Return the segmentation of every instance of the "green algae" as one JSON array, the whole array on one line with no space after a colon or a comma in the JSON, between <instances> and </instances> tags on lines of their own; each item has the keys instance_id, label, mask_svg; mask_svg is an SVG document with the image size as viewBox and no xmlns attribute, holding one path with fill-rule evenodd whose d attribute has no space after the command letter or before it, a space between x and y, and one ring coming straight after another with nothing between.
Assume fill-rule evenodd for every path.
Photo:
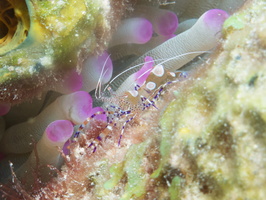
<instances>
[{"instance_id":1,"label":"green algae","mask_svg":"<svg viewBox=\"0 0 266 200\"><path fill-rule=\"evenodd\" d=\"M168 190L168 191L170 195L170 200L179 200L180 198L179 192L180 193L179 189L180 185L180 177L176 176L177 177L174 177L171 183L171 185Z\"/></svg>"},{"instance_id":2,"label":"green algae","mask_svg":"<svg viewBox=\"0 0 266 200\"><path fill-rule=\"evenodd\" d=\"M97 194L98 198L103 198L109 195L109 192L111 192L119 187L119 183L125 179L127 180L127 182L123 189L123 191L119 199L124 200L135 199L140 197L144 195L146 191L146 182L149 176L145 172L145 166L143 162L144 155L147 151L151 143L152 142L148 140L144 142L130 146L128 151L123 162L119 163L112 164L109 170L106 169L110 178L103 183L103 187L99 187ZM101 181L99 178L97 182L98 186Z\"/></svg>"},{"instance_id":3,"label":"green algae","mask_svg":"<svg viewBox=\"0 0 266 200\"><path fill-rule=\"evenodd\" d=\"M192 198L215 199L213 198L226 199L259 199L263 198L264 192L262 188L266 186L265 177L265 160L261 158L266 150L265 145L265 138L266 134L265 129L266 124L265 115L265 77L266 73L265 68L265 56L262 52L261 46L257 42L257 38L250 34L246 33L252 30L255 31L261 28L259 24L265 24L265 6L260 9L259 13L264 17L259 17L262 21L250 24L249 14L247 10L237 15L231 19L235 30L226 35L227 39L224 43L223 49L226 50L221 53L206 71L202 69L204 77L194 79L188 93L181 92L186 100L180 99L176 99L168 105L163 116L160 121L167 127L166 131L172 134L171 139L166 146L161 144L162 152L166 152L169 157L169 146L171 143L170 158L169 163L175 168L179 169L185 174L190 173L194 180L191 184L198 188L198 192L195 194L191 191ZM236 41L234 40L238 35L242 28L246 37ZM242 21L238 24L234 24L236 19ZM186 190L189 186L183 186L181 190ZM181 109L175 104L182 104ZM261 4L261 0L254 3ZM242 24L249 24L246 28ZM254 16L254 10L251 9L251 12ZM255 5L256 10L259 5Z\"/></svg>"},{"instance_id":4,"label":"green algae","mask_svg":"<svg viewBox=\"0 0 266 200\"><path fill-rule=\"evenodd\" d=\"M230 33L231 31L240 30L244 28L246 24L245 25L244 17L246 16L245 13L241 13L239 14L235 14L231 16L224 22L223 29L226 33Z\"/></svg>"},{"instance_id":5,"label":"green algae","mask_svg":"<svg viewBox=\"0 0 266 200\"><path fill-rule=\"evenodd\" d=\"M104 187L106 190L110 190L114 188L119 182L122 178L124 174L125 173L120 173L123 172L124 164L124 162L121 163L119 163L113 164L110 168L110 174L111 178L107 181L104 183Z\"/></svg>"},{"instance_id":6,"label":"green algae","mask_svg":"<svg viewBox=\"0 0 266 200\"><path fill-rule=\"evenodd\" d=\"M118 199L169 199L173 200L184 199L263 199L265 195L266 179L266 164L264 156L266 151L266 108L265 93L266 61L263 47L259 41L263 41L256 32L262 30L266 23L265 7L262 1L254 1L249 8L235 14L227 23L223 29L227 29L226 35L218 55L206 65L195 70L190 79L183 85L174 86L168 90L169 96L163 97L163 101L159 101L161 112L159 119L151 125L156 132L152 132L145 142L132 145L129 149L123 162L113 164L108 171L109 179L105 180L104 189L108 192L104 194L116 193ZM153 170L148 172L143 165L143 160L148 157L153 148L157 149L159 156L154 157ZM250 16L255 17L261 21L255 21ZM122 191L117 194L118 187Z\"/></svg>"},{"instance_id":7,"label":"green algae","mask_svg":"<svg viewBox=\"0 0 266 200\"><path fill-rule=\"evenodd\" d=\"M150 142L149 140L140 144L132 145L130 148L127 153L126 158L124 171L126 172L128 181L125 187L125 191L121 198L121 200L128 200L133 198L134 197L139 197L145 194L146 189L145 187L147 179L148 178L145 173L143 162L143 156L146 151Z\"/></svg>"}]
</instances>

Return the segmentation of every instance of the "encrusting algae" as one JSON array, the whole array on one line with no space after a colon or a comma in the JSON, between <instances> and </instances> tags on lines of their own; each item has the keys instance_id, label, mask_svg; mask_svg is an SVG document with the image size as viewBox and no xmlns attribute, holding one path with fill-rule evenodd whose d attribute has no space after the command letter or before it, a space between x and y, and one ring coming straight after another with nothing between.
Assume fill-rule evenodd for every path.
<instances>
[{"instance_id":1,"label":"encrusting algae","mask_svg":"<svg viewBox=\"0 0 266 200\"><path fill-rule=\"evenodd\" d=\"M66 74L69 70L80 68L80 64L90 55L96 55L103 51L111 37L111 33L115 28L123 13L125 4L121 1L107 1L73 0L65 1L13 0L2 0L0 4L0 23L1 27L0 34L0 56L1 60L0 73L0 102L4 102L14 104L24 102L42 94L45 90L54 89L49 83L59 84L63 80L62 74ZM116 10L115 14L112 10Z\"/></svg>"},{"instance_id":2,"label":"encrusting algae","mask_svg":"<svg viewBox=\"0 0 266 200\"><path fill-rule=\"evenodd\" d=\"M140 121L148 121L139 128L141 132L136 131L134 124L126 132L125 137L142 138L143 142L134 144L126 151L126 155L123 161L112 164L110 168L104 165L100 166L101 174L94 176L94 198L129 199L257 199L263 199L265 195L266 178L265 139L266 135L265 128L266 124L265 113L265 84L266 62L264 49L265 39L264 31L266 27L265 2L261 1L253 1L226 21L224 29L224 41L214 57L205 64L194 71L188 80L170 88L158 103L160 116L154 117L155 109L149 113L144 113Z\"/></svg>"},{"instance_id":3,"label":"encrusting algae","mask_svg":"<svg viewBox=\"0 0 266 200\"><path fill-rule=\"evenodd\" d=\"M265 118L265 68L266 64L265 55L265 37L264 32L266 18L265 14L265 1L252 1L244 9L235 14L224 23L225 39L215 58L209 61L210 63L200 67L186 84L182 86L175 86L167 92L174 95L174 99L167 105L160 119L161 134L160 153L162 157L160 161L160 174L162 179L165 173L171 174L168 193L171 199L263 199L265 195L265 186L266 182L265 171L265 139L266 135L265 128L266 123ZM177 197L172 188L174 184L179 192ZM177 179L181 183L176 186ZM156 172L159 178L158 168Z\"/></svg>"}]
</instances>

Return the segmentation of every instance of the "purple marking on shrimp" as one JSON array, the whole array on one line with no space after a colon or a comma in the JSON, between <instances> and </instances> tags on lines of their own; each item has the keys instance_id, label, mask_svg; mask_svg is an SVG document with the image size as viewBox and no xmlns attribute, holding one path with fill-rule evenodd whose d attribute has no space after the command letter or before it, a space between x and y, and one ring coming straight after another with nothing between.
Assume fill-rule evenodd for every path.
<instances>
[{"instance_id":1,"label":"purple marking on shrimp","mask_svg":"<svg viewBox=\"0 0 266 200\"><path fill-rule=\"evenodd\" d=\"M134 89L136 90L134 91L138 91L140 87L138 84L136 84Z\"/></svg>"},{"instance_id":2,"label":"purple marking on shrimp","mask_svg":"<svg viewBox=\"0 0 266 200\"><path fill-rule=\"evenodd\" d=\"M163 89L163 88L162 86L158 92L159 93L161 93Z\"/></svg>"},{"instance_id":3,"label":"purple marking on shrimp","mask_svg":"<svg viewBox=\"0 0 266 200\"><path fill-rule=\"evenodd\" d=\"M158 109L155 104L152 104L152 106L156 108L157 109Z\"/></svg>"},{"instance_id":4,"label":"purple marking on shrimp","mask_svg":"<svg viewBox=\"0 0 266 200\"><path fill-rule=\"evenodd\" d=\"M79 137L80 132L78 131L74 134L74 138L75 138Z\"/></svg>"},{"instance_id":5,"label":"purple marking on shrimp","mask_svg":"<svg viewBox=\"0 0 266 200\"><path fill-rule=\"evenodd\" d=\"M120 135L118 143L118 146L120 146L122 137L122 135Z\"/></svg>"},{"instance_id":6,"label":"purple marking on shrimp","mask_svg":"<svg viewBox=\"0 0 266 200\"><path fill-rule=\"evenodd\" d=\"M152 57L148 56L146 56L144 60L145 60L145 63L141 69L134 74L134 77L136 80L137 85L141 86L143 85L150 74L152 70L154 65L154 61Z\"/></svg>"},{"instance_id":7,"label":"purple marking on shrimp","mask_svg":"<svg viewBox=\"0 0 266 200\"><path fill-rule=\"evenodd\" d=\"M97 136L97 139L100 141L103 139L99 136Z\"/></svg>"},{"instance_id":8,"label":"purple marking on shrimp","mask_svg":"<svg viewBox=\"0 0 266 200\"><path fill-rule=\"evenodd\" d=\"M149 94L151 93L151 91L146 89L143 90Z\"/></svg>"},{"instance_id":9,"label":"purple marking on shrimp","mask_svg":"<svg viewBox=\"0 0 266 200\"><path fill-rule=\"evenodd\" d=\"M179 76L185 78L187 78L188 77L188 73L186 72L181 72Z\"/></svg>"}]
</instances>

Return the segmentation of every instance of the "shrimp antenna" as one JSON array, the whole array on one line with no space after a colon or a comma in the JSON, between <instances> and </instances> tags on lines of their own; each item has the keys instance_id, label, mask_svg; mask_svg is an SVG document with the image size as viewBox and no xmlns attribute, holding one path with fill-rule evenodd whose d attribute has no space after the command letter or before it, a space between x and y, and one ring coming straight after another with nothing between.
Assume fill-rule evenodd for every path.
<instances>
[{"instance_id":1,"label":"shrimp antenna","mask_svg":"<svg viewBox=\"0 0 266 200\"><path fill-rule=\"evenodd\" d=\"M97 83L95 91L95 95L96 99L102 98L101 97L101 92L102 80L105 74L107 73L108 69L105 70L106 65L109 58L110 58L111 54L109 54L107 58L106 58L102 69L101 70L100 76ZM98 97L97 95L98 92Z\"/></svg>"},{"instance_id":2,"label":"shrimp antenna","mask_svg":"<svg viewBox=\"0 0 266 200\"><path fill-rule=\"evenodd\" d=\"M210 52L212 51L193 51L195 52L190 52L179 55L169 58L164 58L156 59L152 61L149 61L141 63L137 65L135 65L125 70L114 77L106 86L103 91L106 91L108 87L109 88L112 83L113 82L119 77L125 73L138 67L143 65L144 64L152 62L161 61L163 62L160 63L156 65L162 64L164 63L180 57L192 54L205 53Z\"/></svg>"},{"instance_id":3,"label":"shrimp antenna","mask_svg":"<svg viewBox=\"0 0 266 200\"><path fill-rule=\"evenodd\" d=\"M143 64L152 62L154 61L147 61L149 62L144 62L137 65L131 67L125 70L117 75L108 83L104 89L105 92L106 90L106 89L110 87L111 83L114 81L123 74L126 73L126 72L131 70L135 68L143 65Z\"/></svg>"}]
</instances>

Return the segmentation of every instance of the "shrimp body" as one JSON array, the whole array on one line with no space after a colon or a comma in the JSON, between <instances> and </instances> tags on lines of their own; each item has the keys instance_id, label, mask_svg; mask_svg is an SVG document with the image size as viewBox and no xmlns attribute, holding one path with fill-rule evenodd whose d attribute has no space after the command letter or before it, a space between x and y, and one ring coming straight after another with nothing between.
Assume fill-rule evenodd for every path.
<instances>
[{"instance_id":1,"label":"shrimp body","mask_svg":"<svg viewBox=\"0 0 266 200\"><path fill-rule=\"evenodd\" d=\"M93 119L98 115L107 115L107 125L99 135L90 143L89 147L93 149L93 152L95 152L98 145L107 136L112 133L112 126L118 126L122 129L119 137L118 146L120 145L121 141L126 125L130 122L139 114L143 111L152 107L157 108L155 103L163 93L165 87L173 82L177 82L186 78L186 73L182 72L167 72L161 64L154 66L154 62L152 58L147 56L145 59L145 63L141 69L130 76L127 79L115 92L110 91L111 95L110 97L100 97L104 103L104 111L99 111L95 113L89 117L79 126L77 131L74 136L74 139L78 137L80 133L84 133L84 129L92 119Z\"/></svg>"}]
</instances>

